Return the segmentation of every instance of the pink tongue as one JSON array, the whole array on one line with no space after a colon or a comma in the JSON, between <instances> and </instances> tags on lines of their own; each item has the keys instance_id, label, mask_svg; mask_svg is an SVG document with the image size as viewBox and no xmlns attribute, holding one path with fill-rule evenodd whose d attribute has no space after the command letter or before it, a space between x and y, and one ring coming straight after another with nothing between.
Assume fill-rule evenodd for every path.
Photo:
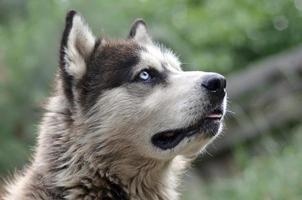
<instances>
[{"instance_id":1,"label":"pink tongue","mask_svg":"<svg viewBox=\"0 0 302 200\"><path fill-rule=\"evenodd\" d=\"M211 114L206 117L208 118L221 118L223 116L220 114Z\"/></svg>"}]
</instances>

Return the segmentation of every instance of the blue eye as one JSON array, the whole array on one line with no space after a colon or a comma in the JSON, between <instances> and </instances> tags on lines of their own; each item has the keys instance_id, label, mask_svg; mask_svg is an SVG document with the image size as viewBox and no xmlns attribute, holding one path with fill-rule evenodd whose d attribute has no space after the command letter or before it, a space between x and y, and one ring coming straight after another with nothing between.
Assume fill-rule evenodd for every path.
<instances>
[{"instance_id":1,"label":"blue eye","mask_svg":"<svg viewBox=\"0 0 302 200\"><path fill-rule=\"evenodd\" d=\"M151 79L151 75L149 74L150 73L145 70L144 70L140 72L139 75L139 79L143 81L147 81L147 80Z\"/></svg>"}]
</instances>

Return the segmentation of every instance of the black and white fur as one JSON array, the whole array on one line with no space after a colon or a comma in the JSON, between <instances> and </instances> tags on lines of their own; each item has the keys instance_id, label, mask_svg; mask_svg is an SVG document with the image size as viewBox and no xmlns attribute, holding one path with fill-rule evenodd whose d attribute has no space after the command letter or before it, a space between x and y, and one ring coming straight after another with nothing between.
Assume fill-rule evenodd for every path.
<instances>
[{"instance_id":1,"label":"black and white fur","mask_svg":"<svg viewBox=\"0 0 302 200\"><path fill-rule=\"evenodd\" d=\"M96 38L81 16L74 11L67 13L65 29L62 38L60 52L60 67L55 83L54 94L49 99L44 116L40 125L38 143L31 164L8 185L4 200L39 200L54 199L58 200L97 199L104 200L112 199L128 200L178 200L177 186L179 182L178 178L186 167L220 132L222 128L222 119L226 108L225 82L220 74L201 72L182 72L180 60L168 49L155 43L149 35L144 20L135 20L127 39L123 40L111 40L103 38Z\"/></svg>"}]
</instances>

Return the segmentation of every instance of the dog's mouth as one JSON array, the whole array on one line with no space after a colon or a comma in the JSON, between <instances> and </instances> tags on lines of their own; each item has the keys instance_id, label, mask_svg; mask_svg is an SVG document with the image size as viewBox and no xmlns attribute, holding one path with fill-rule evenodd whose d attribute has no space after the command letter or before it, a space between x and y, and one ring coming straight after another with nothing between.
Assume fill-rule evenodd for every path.
<instances>
[{"instance_id":1,"label":"dog's mouth","mask_svg":"<svg viewBox=\"0 0 302 200\"><path fill-rule=\"evenodd\" d=\"M163 150L171 149L175 147L185 138L187 138L197 134L204 134L206 138L207 137L212 137L216 135L218 131L221 121L223 117L223 109L221 108L217 108L212 111L204 117L203 117L199 120L191 125L187 127L183 128L167 130L157 133L153 135L151 140L153 144L154 145L159 148Z\"/></svg>"}]
</instances>

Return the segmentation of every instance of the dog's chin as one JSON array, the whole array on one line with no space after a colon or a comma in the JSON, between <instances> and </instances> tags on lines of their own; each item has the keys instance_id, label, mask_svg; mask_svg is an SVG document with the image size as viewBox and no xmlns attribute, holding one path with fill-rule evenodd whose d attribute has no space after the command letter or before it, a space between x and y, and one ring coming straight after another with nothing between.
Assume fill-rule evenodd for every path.
<instances>
[{"instance_id":1,"label":"dog's chin","mask_svg":"<svg viewBox=\"0 0 302 200\"><path fill-rule=\"evenodd\" d=\"M222 122L223 114L222 110L218 109L203 117L199 120L186 127L183 128L166 130L158 133L152 136L151 140L153 145L158 148L162 150L168 150L172 149L176 147L184 140L190 141L195 139L196 138L203 138L204 140L208 140L215 136L219 132Z\"/></svg>"}]
</instances>

